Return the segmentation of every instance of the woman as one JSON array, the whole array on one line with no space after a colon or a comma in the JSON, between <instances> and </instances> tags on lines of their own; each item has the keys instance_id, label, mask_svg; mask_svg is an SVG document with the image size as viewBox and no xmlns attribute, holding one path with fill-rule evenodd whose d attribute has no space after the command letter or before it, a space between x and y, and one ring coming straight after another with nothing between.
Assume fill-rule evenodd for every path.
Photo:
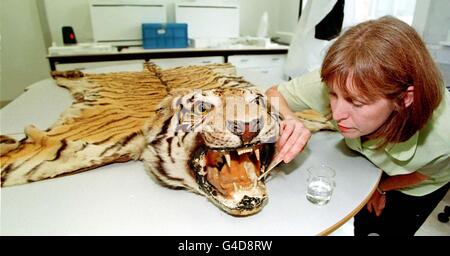
<instances>
[{"instance_id":1,"label":"woman","mask_svg":"<svg viewBox=\"0 0 450 256\"><path fill-rule=\"evenodd\" d=\"M384 235L414 235L449 189L450 173L450 93L445 89L439 72L420 37L412 27L394 17L384 17L377 20L362 23L347 30L329 49L324 59L320 72L314 72L269 89L266 93L269 97L279 97L280 111L285 118L281 125L281 135L278 144L279 150L278 159L288 163L301 151L311 136L310 132L295 118L293 113L309 107L325 114L332 112L332 116L338 129L351 149L359 152L384 171L381 181L366 205L354 218L355 235L367 235L373 233Z\"/></svg>"}]
</instances>

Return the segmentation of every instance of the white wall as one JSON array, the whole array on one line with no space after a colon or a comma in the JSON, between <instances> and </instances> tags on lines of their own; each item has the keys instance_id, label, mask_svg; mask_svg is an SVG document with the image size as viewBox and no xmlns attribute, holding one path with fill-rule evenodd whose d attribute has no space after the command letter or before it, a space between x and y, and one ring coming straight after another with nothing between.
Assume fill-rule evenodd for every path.
<instances>
[{"instance_id":1,"label":"white wall","mask_svg":"<svg viewBox=\"0 0 450 256\"><path fill-rule=\"evenodd\" d=\"M426 43L431 44L437 44L441 41L445 41L447 35L450 31L450 0L431 0L430 3L428 12L427 21L423 33L423 37Z\"/></svg>"},{"instance_id":2,"label":"white wall","mask_svg":"<svg viewBox=\"0 0 450 256\"><path fill-rule=\"evenodd\" d=\"M1 0L0 12L1 54L0 101L10 101L22 93L26 87L35 82L50 77L50 71L49 64L46 58L46 50L43 37L37 8L35 0Z\"/></svg>"},{"instance_id":3,"label":"white wall","mask_svg":"<svg viewBox=\"0 0 450 256\"><path fill-rule=\"evenodd\" d=\"M277 29L279 16L278 15L280 3L279 1L267 0L240 0L240 32L241 36L256 36L260 22L262 14L267 11L268 15L268 33L269 37L274 36Z\"/></svg>"},{"instance_id":4,"label":"white wall","mask_svg":"<svg viewBox=\"0 0 450 256\"><path fill-rule=\"evenodd\" d=\"M418 0L420 1L416 1L416 3L413 21L412 23L412 27L414 27L417 32L422 36L425 29L427 19L431 0Z\"/></svg>"},{"instance_id":5,"label":"white wall","mask_svg":"<svg viewBox=\"0 0 450 256\"><path fill-rule=\"evenodd\" d=\"M93 37L89 9L89 0L78 0L74 1L70 0L45 0L45 6L48 23L50 30L52 42L54 42L58 45L63 45L62 30L61 32L63 26L72 26L73 28L78 42L93 42Z\"/></svg>"},{"instance_id":6,"label":"white wall","mask_svg":"<svg viewBox=\"0 0 450 256\"><path fill-rule=\"evenodd\" d=\"M429 44L437 44L442 41L446 41L450 33L450 0L431 0L429 12L431 14L428 16L426 28L423 35L425 41ZM447 47L443 47L436 52L435 52L438 65L442 73L446 85L450 90L450 51L448 45Z\"/></svg>"},{"instance_id":7,"label":"white wall","mask_svg":"<svg viewBox=\"0 0 450 256\"><path fill-rule=\"evenodd\" d=\"M279 4L278 17L277 28L274 37L277 37L279 42L288 44L291 42L295 29L297 26L299 19L298 14L299 16L300 0L279 0ZM305 6L306 0L303 1L303 6Z\"/></svg>"},{"instance_id":8,"label":"white wall","mask_svg":"<svg viewBox=\"0 0 450 256\"><path fill-rule=\"evenodd\" d=\"M278 0L279 4L278 23L277 30L280 31L286 32L290 32L294 31L296 26L298 22L299 6L299 0Z\"/></svg>"},{"instance_id":9,"label":"white wall","mask_svg":"<svg viewBox=\"0 0 450 256\"><path fill-rule=\"evenodd\" d=\"M63 45L61 30L61 26L72 26L75 32L78 42L93 42L93 37L89 9L89 0L45 0L45 7L51 35L52 41L59 45ZM269 27L268 32L269 36L274 36L279 27L278 22L280 5L290 4L288 2L296 2L297 0L268 0L238 0L240 7L240 34L243 36L255 36L257 31L262 14L267 11L269 15ZM167 14L168 22L174 22L174 4L177 0L161 0L167 4ZM282 27L290 27L287 16L291 14L298 15L298 11L292 11L291 8L285 8ZM289 10L289 14L285 13Z\"/></svg>"}]
</instances>

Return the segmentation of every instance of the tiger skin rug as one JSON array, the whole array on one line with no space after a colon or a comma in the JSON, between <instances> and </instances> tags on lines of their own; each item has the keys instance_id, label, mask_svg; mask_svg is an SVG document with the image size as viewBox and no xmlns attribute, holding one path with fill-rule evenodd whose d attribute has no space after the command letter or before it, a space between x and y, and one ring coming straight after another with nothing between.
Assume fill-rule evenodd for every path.
<instances>
[{"instance_id":1,"label":"tiger skin rug","mask_svg":"<svg viewBox=\"0 0 450 256\"><path fill-rule=\"evenodd\" d=\"M239 216L251 215L261 210L268 198L264 179L258 179L265 171L275 155L274 144L278 136L280 115L261 91L238 75L231 64L219 64L203 66L188 66L163 70L152 63L146 63L142 72L121 72L98 74L85 74L79 71L52 72L57 85L67 88L74 98L73 104L62 113L58 121L44 132L31 125L25 128L25 138L20 141L4 136L0 136L1 186L9 186L28 183L85 171L109 164L134 160L143 162L148 174L163 186L176 189L185 189L206 197L219 208L232 215ZM309 110L298 115L310 130L333 129L329 119Z\"/></svg>"}]
</instances>

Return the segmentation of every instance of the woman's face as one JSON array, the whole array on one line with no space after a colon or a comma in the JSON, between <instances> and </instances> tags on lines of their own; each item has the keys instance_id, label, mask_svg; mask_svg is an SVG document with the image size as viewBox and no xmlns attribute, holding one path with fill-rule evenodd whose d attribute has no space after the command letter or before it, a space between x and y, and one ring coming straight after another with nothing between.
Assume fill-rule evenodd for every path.
<instances>
[{"instance_id":1,"label":"woman's face","mask_svg":"<svg viewBox=\"0 0 450 256\"><path fill-rule=\"evenodd\" d=\"M374 132L382 125L383 125L394 109L393 102L383 98L370 103L367 103L360 100L361 97L355 96L351 98L346 98L338 88L332 88L330 85L329 90L329 94L333 118L337 123L340 131L345 138L356 138L368 135Z\"/></svg>"}]
</instances>

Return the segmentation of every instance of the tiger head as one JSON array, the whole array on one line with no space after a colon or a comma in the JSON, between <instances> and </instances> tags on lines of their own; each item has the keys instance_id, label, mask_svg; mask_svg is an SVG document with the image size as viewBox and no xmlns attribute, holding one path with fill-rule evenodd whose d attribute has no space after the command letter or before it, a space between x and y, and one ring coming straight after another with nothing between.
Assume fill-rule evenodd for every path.
<instances>
[{"instance_id":1,"label":"tiger head","mask_svg":"<svg viewBox=\"0 0 450 256\"><path fill-rule=\"evenodd\" d=\"M259 179L273 159L275 152L275 142L279 133L279 112L270 104L265 96L255 89L245 89L228 88L192 92L171 98L164 103L159 110L159 121L149 124L151 133L146 134L147 145L142 156L147 169L151 175L164 185L174 188L184 188L205 196L217 206L232 215L244 216L258 212L263 206L267 198L267 193L264 179ZM159 129L154 129L155 125L159 125Z\"/></svg>"}]
</instances>

